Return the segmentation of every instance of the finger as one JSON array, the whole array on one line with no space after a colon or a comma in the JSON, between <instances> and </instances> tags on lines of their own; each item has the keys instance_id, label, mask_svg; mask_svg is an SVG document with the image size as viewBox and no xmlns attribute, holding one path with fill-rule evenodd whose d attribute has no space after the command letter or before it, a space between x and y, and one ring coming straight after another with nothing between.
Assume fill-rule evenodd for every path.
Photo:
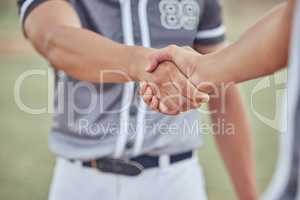
<instances>
[{"instance_id":1,"label":"finger","mask_svg":"<svg viewBox=\"0 0 300 200\"><path fill-rule=\"evenodd\" d=\"M181 112L186 112L190 110L199 108L202 104L197 104L196 106L191 103L188 99L185 99L185 100L182 105L180 111Z\"/></svg>"},{"instance_id":2,"label":"finger","mask_svg":"<svg viewBox=\"0 0 300 200\"><path fill-rule=\"evenodd\" d=\"M145 71L150 72L150 73L155 71L159 66L159 64L165 61L172 61L172 59L168 48L161 48L163 49L156 50L150 57L150 65L146 67Z\"/></svg>"},{"instance_id":3,"label":"finger","mask_svg":"<svg viewBox=\"0 0 300 200\"><path fill-rule=\"evenodd\" d=\"M178 110L173 110L168 108L164 103L160 102L159 105L159 112L160 112L166 115L177 115L181 112Z\"/></svg>"},{"instance_id":4,"label":"finger","mask_svg":"<svg viewBox=\"0 0 300 200\"><path fill-rule=\"evenodd\" d=\"M188 99L187 106L189 106L191 109L200 107L202 105L200 104L207 103L209 100L209 95L200 91L189 82L187 82L185 86L182 87L184 88L179 88L177 89L181 90L181 94L187 98Z\"/></svg>"},{"instance_id":5,"label":"finger","mask_svg":"<svg viewBox=\"0 0 300 200\"><path fill-rule=\"evenodd\" d=\"M197 52L193 49L192 48L187 46L183 47L179 47L175 45L172 45L168 47L169 49L169 55L171 59L171 60L176 66L185 76L186 77L190 77L194 72L197 67L198 59L199 56L201 56L201 54Z\"/></svg>"},{"instance_id":6,"label":"finger","mask_svg":"<svg viewBox=\"0 0 300 200\"><path fill-rule=\"evenodd\" d=\"M140 82L139 95L142 96L145 94L147 87L148 83L147 85L147 82Z\"/></svg>"},{"instance_id":7,"label":"finger","mask_svg":"<svg viewBox=\"0 0 300 200\"><path fill-rule=\"evenodd\" d=\"M184 101L184 102L181 107L180 112L185 112L189 110L191 110L191 106L190 105L189 100L188 100Z\"/></svg>"},{"instance_id":8,"label":"finger","mask_svg":"<svg viewBox=\"0 0 300 200\"><path fill-rule=\"evenodd\" d=\"M147 87L151 88L152 92L153 97L154 96L158 96L156 97L160 98L160 85L153 82L147 82Z\"/></svg>"},{"instance_id":9,"label":"finger","mask_svg":"<svg viewBox=\"0 0 300 200\"><path fill-rule=\"evenodd\" d=\"M183 63L182 53L186 50L195 52L191 47L187 47L183 48L176 45L169 45L168 47L157 50L150 56L150 65L146 67L146 71L148 72L152 72L156 70L159 66L160 63L167 61L175 62L177 64ZM179 64L178 68L184 67L183 69L184 71L185 66L180 66Z\"/></svg>"},{"instance_id":10,"label":"finger","mask_svg":"<svg viewBox=\"0 0 300 200\"><path fill-rule=\"evenodd\" d=\"M191 109L192 108L198 107L203 103L205 103L209 101L209 95L203 92L202 92L191 83L185 76L180 73L176 72L174 72L175 74L169 77L172 79L174 85L178 90L181 95L187 98L190 102Z\"/></svg>"},{"instance_id":11,"label":"finger","mask_svg":"<svg viewBox=\"0 0 300 200\"><path fill-rule=\"evenodd\" d=\"M143 96L143 98L144 102L148 105L150 105L153 95L152 91L150 87L147 87Z\"/></svg>"},{"instance_id":12,"label":"finger","mask_svg":"<svg viewBox=\"0 0 300 200\"><path fill-rule=\"evenodd\" d=\"M160 102L161 102L168 108L168 112L172 114L180 111L180 109L182 102L182 98L183 98L178 91L171 82L167 83L162 84L161 89L161 93Z\"/></svg>"},{"instance_id":13,"label":"finger","mask_svg":"<svg viewBox=\"0 0 300 200\"><path fill-rule=\"evenodd\" d=\"M163 102L160 102L159 104L159 108L158 106L160 112L164 114L167 114L169 109L168 108L166 105L165 106Z\"/></svg>"},{"instance_id":14,"label":"finger","mask_svg":"<svg viewBox=\"0 0 300 200\"><path fill-rule=\"evenodd\" d=\"M155 111L159 111L159 101L158 97L154 96L153 97L150 104L150 108Z\"/></svg>"},{"instance_id":15,"label":"finger","mask_svg":"<svg viewBox=\"0 0 300 200\"><path fill-rule=\"evenodd\" d=\"M188 46L184 46L181 48L184 48L186 50L195 52L195 51L192 47Z\"/></svg>"}]
</instances>

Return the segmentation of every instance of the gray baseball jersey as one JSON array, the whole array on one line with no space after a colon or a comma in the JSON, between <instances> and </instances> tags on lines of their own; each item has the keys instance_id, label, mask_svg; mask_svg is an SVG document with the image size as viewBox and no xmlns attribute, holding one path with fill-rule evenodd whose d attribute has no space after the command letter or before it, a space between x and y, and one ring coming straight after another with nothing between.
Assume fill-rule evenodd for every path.
<instances>
[{"instance_id":1,"label":"gray baseball jersey","mask_svg":"<svg viewBox=\"0 0 300 200\"><path fill-rule=\"evenodd\" d=\"M201 143L201 128L208 128L200 124L198 111L190 111L177 116L167 116L149 110L143 103L137 93L137 84L133 83L119 84L97 84L76 80L61 71L55 71L55 97L54 101L55 107L54 121L51 133L49 137L51 150L58 155L76 159L90 159L103 156L132 156L147 153L156 155L177 153L196 149ZM147 47L160 48L172 44L192 46L194 44L212 45L223 41L225 30L221 18L221 9L218 0L68 0L79 16L84 28L88 29L117 42L129 45L141 45ZM19 5L22 23L31 11L47 0L20 0Z\"/></svg>"}]
</instances>

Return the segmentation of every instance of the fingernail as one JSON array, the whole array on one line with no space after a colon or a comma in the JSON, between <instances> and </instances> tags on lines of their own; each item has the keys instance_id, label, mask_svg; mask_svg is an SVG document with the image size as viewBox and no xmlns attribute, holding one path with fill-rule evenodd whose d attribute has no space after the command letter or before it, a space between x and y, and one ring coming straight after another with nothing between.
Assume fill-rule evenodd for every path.
<instances>
[{"instance_id":1,"label":"fingernail","mask_svg":"<svg viewBox=\"0 0 300 200\"><path fill-rule=\"evenodd\" d=\"M145 95L152 95L152 89L149 87L148 86L145 92Z\"/></svg>"},{"instance_id":2,"label":"fingernail","mask_svg":"<svg viewBox=\"0 0 300 200\"><path fill-rule=\"evenodd\" d=\"M210 99L210 96L209 95L205 95L203 98L203 103L208 103Z\"/></svg>"},{"instance_id":3,"label":"fingernail","mask_svg":"<svg viewBox=\"0 0 300 200\"><path fill-rule=\"evenodd\" d=\"M160 105L160 110L165 113L169 112L168 111L167 105L166 107L162 102Z\"/></svg>"},{"instance_id":4,"label":"fingernail","mask_svg":"<svg viewBox=\"0 0 300 200\"><path fill-rule=\"evenodd\" d=\"M154 64L150 64L152 65L149 65L144 69L148 72L152 72L155 68Z\"/></svg>"}]
</instances>

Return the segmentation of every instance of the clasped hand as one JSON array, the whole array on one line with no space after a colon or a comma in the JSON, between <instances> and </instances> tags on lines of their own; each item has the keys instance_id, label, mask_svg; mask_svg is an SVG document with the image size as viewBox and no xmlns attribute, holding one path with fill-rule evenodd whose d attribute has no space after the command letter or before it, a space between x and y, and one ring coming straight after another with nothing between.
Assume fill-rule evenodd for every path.
<instances>
[{"instance_id":1,"label":"clasped hand","mask_svg":"<svg viewBox=\"0 0 300 200\"><path fill-rule=\"evenodd\" d=\"M139 93L142 97L145 103L153 110L169 115L176 115L183 112L200 107L200 105L209 101L210 84L206 82L200 82L201 78L197 74L197 62L201 56L199 53L188 47L179 47L172 45L168 47L154 52L151 56L152 61L150 65L145 69L151 76L145 80L147 81L141 81Z\"/></svg>"}]
</instances>

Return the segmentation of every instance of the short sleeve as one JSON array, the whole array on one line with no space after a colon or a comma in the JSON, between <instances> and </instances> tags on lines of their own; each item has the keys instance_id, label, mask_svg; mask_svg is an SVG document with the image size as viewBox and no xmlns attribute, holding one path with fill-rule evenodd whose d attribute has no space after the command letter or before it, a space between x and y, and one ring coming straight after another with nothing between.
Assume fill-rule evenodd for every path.
<instances>
[{"instance_id":1,"label":"short sleeve","mask_svg":"<svg viewBox=\"0 0 300 200\"><path fill-rule=\"evenodd\" d=\"M225 39L225 34L226 30L224 24L223 25L222 12L222 8L220 3L219 0L205 0L204 4L203 13L198 26L198 31L194 42L195 44L210 45L217 44L224 41Z\"/></svg>"}]
</instances>

